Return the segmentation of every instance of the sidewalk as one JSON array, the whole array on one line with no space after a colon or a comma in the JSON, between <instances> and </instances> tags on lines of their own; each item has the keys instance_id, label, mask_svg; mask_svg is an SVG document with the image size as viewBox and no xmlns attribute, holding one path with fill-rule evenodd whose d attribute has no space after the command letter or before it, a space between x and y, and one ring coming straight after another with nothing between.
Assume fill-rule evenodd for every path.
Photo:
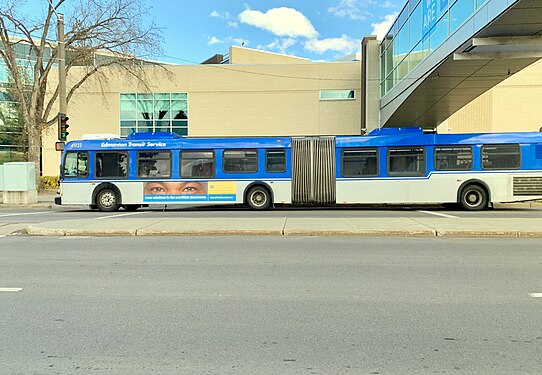
<instances>
[{"instance_id":1,"label":"sidewalk","mask_svg":"<svg viewBox=\"0 0 542 375\"><path fill-rule=\"evenodd\" d=\"M243 218L143 218L124 217L101 220L92 219L57 221L31 225L26 228L28 234L46 236L242 236L246 235L255 236L361 236L384 237L515 237L542 238L542 218L515 219L511 218L501 219L459 218L390 218L369 220L365 218Z\"/></svg>"},{"instance_id":2,"label":"sidewalk","mask_svg":"<svg viewBox=\"0 0 542 375\"><path fill-rule=\"evenodd\" d=\"M46 236L234 236L347 236L412 237L521 237L542 238L542 218L446 218L442 217L420 218L304 218L230 218L226 220L221 218L152 218L125 216L117 218L108 218L104 220L89 219L53 221L39 224L9 224L0 222L0 236L19 231L26 232L31 235ZM0 208L15 207L25 208L34 207L45 209L53 208L56 191L46 191L39 194L38 203L30 205L7 206L0 203ZM542 209L542 202L527 202L495 205L500 209Z\"/></svg>"}]
</instances>

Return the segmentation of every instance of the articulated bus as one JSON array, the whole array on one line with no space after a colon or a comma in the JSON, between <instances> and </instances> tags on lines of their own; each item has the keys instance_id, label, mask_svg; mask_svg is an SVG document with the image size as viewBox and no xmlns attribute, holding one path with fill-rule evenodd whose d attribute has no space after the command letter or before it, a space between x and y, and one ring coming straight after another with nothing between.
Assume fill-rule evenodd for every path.
<instances>
[{"instance_id":1,"label":"articulated bus","mask_svg":"<svg viewBox=\"0 0 542 375\"><path fill-rule=\"evenodd\" d=\"M510 202L542 199L542 132L518 133L450 134L425 133L420 128L397 128L393 129L378 129L365 136L263 137L235 138L199 138L181 137L171 133L134 133L123 139L93 139L67 142L62 156L60 196L56 200L57 204L86 205L103 211L132 210L153 204L207 204L243 204L255 210L265 210L275 204L315 206L350 204L457 204L467 210L481 210L497 202Z\"/></svg>"}]
</instances>

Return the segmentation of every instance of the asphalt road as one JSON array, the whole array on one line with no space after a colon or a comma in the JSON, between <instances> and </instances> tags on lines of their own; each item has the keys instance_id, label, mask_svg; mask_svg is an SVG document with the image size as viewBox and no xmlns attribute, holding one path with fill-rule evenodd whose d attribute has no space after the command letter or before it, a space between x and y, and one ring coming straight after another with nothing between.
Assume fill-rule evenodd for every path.
<instances>
[{"instance_id":1,"label":"asphalt road","mask_svg":"<svg viewBox=\"0 0 542 375\"><path fill-rule=\"evenodd\" d=\"M539 239L459 239L427 238L421 239L333 238L48 238L7 236L0 239L0 374L341 374L542 374L542 297L542 251Z\"/></svg>"},{"instance_id":2,"label":"asphalt road","mask_svg":"<svg viewBox=\"0 0 542 375\"><path fill-rule=\"evenodd\" d=\"M402 207L394 206L385 208L381 207L364 207L360 206L350 207L311 208L281 207L267 211L259 212L236 206L220 207L203 207L185 208L178 205L165 208L158 206L141 209L134 212L128 212L121 210L111 213L77 207L69 207L63 206L50 208L14 208L0 207L0 223L39 223L57 220L99 219L107 217L124 216L129 216L145 218L168 218L185 217L203 218L207 217L220 218L258 218L262 217L271 218L275 217L286 218L369 218L373 219L399 217L418 218L442 217L477 218L491 219L496 218L542 218L542 208L504 208L473 212L458 210L446 210L442 208L433 206L408 206Z\"/></svg>"}]
</instances>

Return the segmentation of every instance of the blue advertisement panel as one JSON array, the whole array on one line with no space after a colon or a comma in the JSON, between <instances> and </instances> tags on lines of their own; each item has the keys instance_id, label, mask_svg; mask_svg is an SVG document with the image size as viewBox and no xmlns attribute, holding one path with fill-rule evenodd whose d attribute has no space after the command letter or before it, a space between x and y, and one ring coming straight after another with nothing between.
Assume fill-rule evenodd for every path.
<instances>
[{"instance_id":1,"label":"blue advertisement panel","mask_svg":"<svg viewBox=\"0 0 542 375\"><path fill-rule=\"evenodd\" d=\"M223 181L215 182L183 181L151 181L145 183L143 190L143 201L147 203L164 203L187 202L236 202L236 182Z\"/></svg>"},{"instance_id":2,"label":"blue advertisement panel","mask_svg":"<svg viewBox=\"0 0 542 375\"><path fill-rule=\"evenodd\" d=\"M437 2L441 0L422 0L423 6L423 35L427 34L430 30L436 23L437 19Z\"/></svg>"},{"instance_id":3,"label":"blue advertisement panel","mask_svg":"<svg viewBox=\"0 0 542 375\"><path fill-rule=\"evenodd\" d=\"M448 0L422 0L423 8L423 35L426 35L436 24L441 15L447 10L448 6Z\"/></svg>"}]
</instances>

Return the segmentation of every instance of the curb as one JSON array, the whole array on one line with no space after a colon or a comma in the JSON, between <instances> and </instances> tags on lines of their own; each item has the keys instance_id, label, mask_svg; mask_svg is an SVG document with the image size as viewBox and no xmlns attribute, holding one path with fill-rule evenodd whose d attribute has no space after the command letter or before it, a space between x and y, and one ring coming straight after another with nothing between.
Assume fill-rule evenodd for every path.
<instances>
[{"instance_id":1,"label":"curb","mask_svg":"<svg viewBox=\"0 0 542 375\"><path fill-rule=\"evenodd\" d=\"M165 236L193 237L216 236L243 236L308 237L338 237L342 236L363 237L394 237L417 238L437 238L441 237L464 238L542 238L542 231L470 231L450 230L406 231L396 230L392 231L364 230L175 230L169 231L147 230L101 230L46 228L35 226L29 226L25 229L28 235L39 236L132 236L150 237Z\"/></svg>"}]
</instances>

